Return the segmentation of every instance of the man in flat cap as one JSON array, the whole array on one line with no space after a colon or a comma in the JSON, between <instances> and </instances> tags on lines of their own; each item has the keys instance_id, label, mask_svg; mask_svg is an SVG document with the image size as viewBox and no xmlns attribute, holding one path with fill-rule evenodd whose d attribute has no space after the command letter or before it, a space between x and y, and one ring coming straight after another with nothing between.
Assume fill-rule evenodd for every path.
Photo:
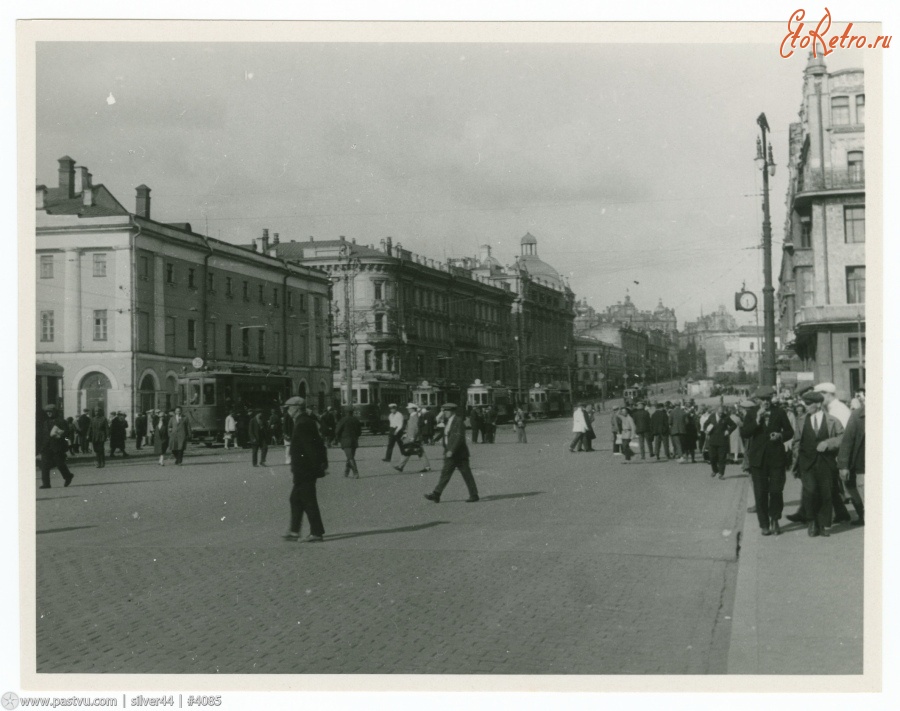
<instances>
[{"instance_id":1,"label":"man in flat cap","mask_svg":"<svg viewBox=\"0 0 900 711\"><path fill-rule=\"evenodd\" d=\"M478 490L469 463L469 452L466 442L466 432L464 418L457 413L457 406L452 403L446 403L441 407L447 416L445 423L443 443L444 447L444 461L439 481L433 492L425 495L426 499L438 503L444 489L447 485L455 469L459 469L470 494L467 502L479 502Z\"/></svg>"},{"instance_id":2,"label":"man in flat cap","mask_svg":"<svg viewBox=\"0 0 900 711\"><path fill-rule=\"evenodd\" d=\"M45 418L40 424L40 428L38 432L38 446L41 459L41 489L51 489L50 472L54 467L58 469L64 480L64 486L68 487L71 483L73 476L66 463L66 423L58 414L56 405L50 404L45 407Z\"/></svg>"},{"instance_id":3,"label":"man in flat cap","mask_svg":"<svg viewBox=\"0 0 900 711\"><path fill-rule=\"evenodd\" d=\"M382 461L389 462L391 461L395 445L400 445L402 440L402 436L405 426L405 419L395 403L389 403L389 421L388 442L385 456Z\"/></svg>"},{"instance_id":4,"label":"man in flat cap","mask_svg":"<svg viewBox=\"0 0 900 711\"><path fill-rule=\"evenodd\" d=\"M843 427L846 428L851 412L848 406L837 398L836 387L833 383L827 382L817 384L813 390L822 394L824 398L824 407L827 413L838 419Z\"/></svg>"},{"instance_id":5,"label":"man in flat cap","mask_svg":"<svg viewBox=\"0 0 900 711\"><path fill-rule=\"evenodd\" d=\"M772 402L775 393L773 387L765 386L756 393L760 401L760 405L747 411L741 427L741 436L747 440L746 456L752 481L759 525L763 535L780 535L780 520L783 510L783 490L785 485L787 458L784 443L793 437L794 432L786 413Z\"/></svg>"},{"instance_id":6,"label":"man in flat cap","mask_svg":"<svg viewBox=\"0 0 900 711\"><path fill-rule=\"evenodd\" d=\"M806 412L798 421L799 436L794 438L794 475L801 478L803 493L799 515L809 518L808 532L810 536L828 536L833 516L832 481L837 471L836 457L843 433L841 422L822 410L824 398L820 392L808 391L803 396Z\"/></svg>"},{"instance_id":7,"label":"man in flat cap","mask_svg":"<svg viewBox=\"0 0 900 711\"><path fill-rule=\"evenodd\" d=\"M317 499L316 481L327 474L328 468L327 449L315 421L307 412L304 399L300 397L290 397L284 405L294 422L291 435L290 445L293 486L289 499L291 513L289 530L282 537L288 541L299 541L304 512L308 518L310 525L310 533L303 541L308 542L322 542L324 535L324 528Z\"/></svg>"}]
</instances>

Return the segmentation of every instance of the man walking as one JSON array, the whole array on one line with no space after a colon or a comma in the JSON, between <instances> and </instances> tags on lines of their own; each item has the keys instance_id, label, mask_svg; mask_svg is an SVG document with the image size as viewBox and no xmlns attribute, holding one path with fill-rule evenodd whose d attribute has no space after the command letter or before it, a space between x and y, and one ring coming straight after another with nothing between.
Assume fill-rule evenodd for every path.
<instances>
[{"instance_id":1,"label":"man walking","mask_svg":"<svg viewBox=\"0 0 900 711\"><path fill-rule=\"evenodd\" d=\"M613 406L610 420L613 445L613 454L617 455L621 454L619 439L621 434L621 422L619 416L619 407Z\"/></svg>"},{"instance_id":2,"label":"man walking","mask_svg":"<svg viewBox=\"0 0 900 711\"><path fill-rule=\"evenodd\" d=\"M139 412L135 419L135 428L136 450L142 450L142 445L147 434L147 417L143 412Z\"/></svg>"},{"instance_id":3,"label":"man walking","mask_svg":"<svg viewBox=\"0 0 900 711\"><path fill-rule=\"evenodd\" d=\"M425 494L425 498L436 503L440 502L441 495L448 483L454 471L458 468L468 489L469 497L465 502L479 502L478 490L469 463L470 454L466 442L466 436L464 418L457 414L457 406L453 403L445 403L442 410L448 414L444 429L444 461L439 481L433 492L429 494Z\"/></svg>"},{"instance_id":4,"label":"man walking","mask_svg":"<svg viewBox=\"0 0 900 711\"><path fill-rule=\"evenodd\" d=\"M423 447L420 423L420 416L418 412L418 406L413 403L409 403L407 409L409 413L404 436L404 442L400 444L401 452L404 456L399 466L393 467L401 473L413 454L417 454L420 460L424 457L425 461L425 465L421 472L426 472L431 471L430 462Z\"/></svg>"},{"instance_id":5,"label":"man walking","mask_svg":"<svg viewBox=\"0 0 900 711\"><path fill-rule=\"evenodd\" d=\"M682 407L681 403L676 403L672 408L669 414L669 419L670 433L674 450L674 455L679 464L686 463L686 457L684 454L684 436L686 432L685 421L685 413Z\"/></svg>"},{"instance_id":6,"label":"man walking","mask_svg":"<svg viewBox=\"0 0 900 711\"><path fill-rule=\"evenodd\" d=\"M66 463L65 421L57 415L56 405L50 404L45 407L45 419L41 424L41 429L38 433L39 450L41 461L41 477L42 481L40 489L51 489L50 472L53 468L57 468L64 480L64 486L68 487L72 482L73 476Z\"/></svg>"},{"instance_id":7,"label":"man walking","mask_svg":"<svg viewBox=\"0 0 900 711\"><path fill-rule=\"evenodd\" d=\"M170 418L168 426L169 440L176 465L181 465L186 447L191 438L192 433L189 421L187 417L183 416L181 407L176 407L174 416Z\"/></svg>"},{"instance_id":8,"label":"man walking","mask_svg":"<svg viewBox=\"0 0 900 711\"><path fill-rule=\"evenodd\" d=\"M832 489L833 473L837 468L836 457L843 433L843 428L838 420L821 410L824 399L822 393L811 391L803 394L806 412L797 423L801 434L794 441L794 467L801 479L803 490L801 508L809 517L808 536L828 536L833 514Z\"/></svg>"},{"instance_id":9,"label":"man walking","mask_svg":"<svg viewBox=\"0 0 900 711\"><path fill-rule=\"evenodd\" d=\"M664 447L666 459L670 459L669 440L669 419L668 414L661 404L658 402L654 404L654 410L651 416L651 431L653 438L654 447L652 454L659 462L661 452Z\"/></svg>"},{"instance_id":10,"label":"man walking","mask_svg":"<svg viewBox=\"0 0 900 711\"><path fill-rule=\"evenodd\" d=\"M282 417L282 433L284 441L285 451L285 464L289 465L292 463L290 451L290 446L294 420L287 411L287 406L282 406L284 413Z\"/></svg>"},{"instance_id":11,"label":"man walking","mask_svg":"<svg viewBox=\"0 0 900 711\"><path fill-rule=\"evenodd\" d=\"M517 443L527 443L526 430L526 414L520 405L516 409L514 416L514 424L517 435Z\"/></svg>"},{"instance_id":12,"label":"man walking","mask_svg":"<svg viewBox=\"0 0 900 711\"><path fill-rule=\"evenodd\" d=\"M574 437L569 447L569 452L575 452L578 447L583 443L587 430L587 426L583 409L581 403L577 403L573 412L573 424L572 429Z\"/></svg>"},{"instance_id":13,"label":"man walking","mask_svg":"<svg viewBox=\"0 0 900 711\"><path fill-rule=\"evenodd\" d=\"M395 445L399 445L405 424L403 416L398 410L398 406L393 403L389 403L389 428L387 449L383 461L390 462Z\"/></svg>"},{"instance_id":14,"label":"man walking","mask_svg":"<svg viewBox=\"0 0 900 711\"><path fill-rule=\"evenodd\" d=\"M102 408L98 407L94 409L94 415L92 419L89 434L90 439L96 458L97 464L97 468L101 468L105 467L105 444L109 436L109 425L107 420L103 413Z\"/></svg>"},{"instance_id":15,"label":"man walking","mask_svg":"<svg viewBox=\"0 0 900 711\"><path fill-rule=\"evenodd\" d=\"M226 450L232 447L237 448L237 444L235 440L237 428L237 423L233 412L229 412L225 418L224 429L224 447Z\"/></svg>"},{"instance_id":16,"label":"man walking","mask_svg":"<svg viewBox=\"0 0 900 711\"><path fill-rule=\"evenodd\" d=\"M479 439L479 435L483 433L483 418L479 407L472 407L470 413L469 418L471 430L471 439L472 443L477 443ZM482 443L484 443L484 439L482 436Z\"/></svg>"},{"instance_id":17,"label":"man walking","mask_svg":"<svg viewBox=\"0 0 900 711\"><path fill-rule=\"evenodd\" d=\"M320 419L320 428L322 436L325 442L326 446L330 446L334 443L335 437L335 432L337 420L334 411L334 407L328 406Z\"/></svg>"},{"instance_id":18,"label":"man walking","mask_svg":"<svg viewBox=\"0 0 900 711\"><path fill-rule=\"evenodd\" d=\"M856 511L858 518L850 524L864 526L864 502L858 487L858 477L865 476L865 403L851 412L847 427L842 438L837 457L837 464L841 478Z\"/></svg>"},{"instance_id":19,"label":"man walking","mask_svg":"<svg viewBox=\"0 0 900 711\"><path fill-rule=\"evenodd\" d=\"M634 422L634 431L638 440L640 455L642 460L646 458L646 449L649 449L651 457L653 456L653 441L651 433L651 418L642 401L638 401L631 415Z\"/></svg>"},{"instance_id":20,"label":"man walking","mask_svg":"<svg viewBox=\"0 0 900 711\"><path fill-rule=\"evenodd\" d=\"M268 422L265 419L261 410L256 410L249 426L249 435L252 452L252 466L255 467L259 465L266 466L266 458L271 434Z\"/></svg>"},{"instance_id":21,"label":"man walking","mask_svg":"<svg viewBox=\"0 0 900 711\"><path fill-rule=\"evenodd\" d=\"M774 388L765 385L757 393L760 405L746 414L741 427L741 436L747 440L746 456L752 480L758 521L762 535L780 535L780 520L783 510L783 493L787 460L784 443L793 437L794 431L785 412L773 404Z\"/></svg>"},{"instance_id":22,"label":"man walking","mask_svg":"<svg viewBox=\"0 0 900 711\"><path fill-rule=\"evenodd\" d=\"M828 382L824 382L814 386L814 391L822 394L824 398L823 403L823 410L838 420L846 430L852 410L837 397L835 384ZM838 473L833 471L832 494L835 512L834 523L850 521L850 516L846 509L844 501L844 484Z\"/></svg>"},{"instance_id":23,"label":"man walking","mask_svg":"<svg viewBox=\"0 0 900 711\"><path fill-rule=\"evenodd\" d=\"M728 458L730 435L737 428L737 424L727 413L724 405L720 403L715 412L708 417L705 424L706 442L712 471L711 476L723 479Z\"/></svg>"},{"instance_id":24,"label":"man walking","mask_svg":"<svg viewBox=\"0 0 900 711\"><path fill-rule=\"evenodd\" d=\"M117 450L121 450L123 458L128 456L125 450L125 445L127 433L127 422L123 412L118 412L113 415L109 426L110 458L112 458Z\"/></svg>"},{"instance_id":25,"label":"man walking","mask_svg":"<svg viewBox=\"0 0 900 711\"><path fill-rule=\"evenodd\" d=\"M288 541L299 541L303 515L307 515L310 525L310 533L303 541L308 542L323 542L324 528L317 499L316 484L318 479L326 475L328 470L328 462L327 449L321 436L316 422L306 411L304 399L296 396L288 399L285 403L288 414L294 421L291 434L291 466L293 485L289 500L291 513L289 529L282 537Z\"/></svg>"},{"instance_id":26,"label":"man walking","mask_svg":"<svg viewBox=\"0 0 900 711\"><path fill-rule=\"evenodd\" d=\"M90 411L85 408L82 414L77 421L77 427L79 434L79 438L80 450L82 454L87 454L90 450L90 430L91 422Z\"/></svg>"},{"instance_id":27,"label":"man walking","mask_svg":"<svg viewBox=\"0 0 900 711\"><path fill-rule=\"evenodd\" d=\"M346 460L344 476L347 477L351 475L358 480L359 476L355 455L362 431L362 425L360 421L355 415L352 407L347 407L345 416L337 422L334 437L345 454Z\"/></svg>"}]
</instances>

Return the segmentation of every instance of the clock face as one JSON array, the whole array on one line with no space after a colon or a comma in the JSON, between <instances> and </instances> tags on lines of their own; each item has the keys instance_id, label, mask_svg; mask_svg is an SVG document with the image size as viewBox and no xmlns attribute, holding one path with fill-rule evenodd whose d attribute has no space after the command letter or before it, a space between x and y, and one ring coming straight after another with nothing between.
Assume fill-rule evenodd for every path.
<instances>
[{"instance_id":1,"label":"clock face","mask_svg":"<svg viewBox=\"0 0 900 711\"><path fill-rule=\"evenodd\" d=\"M740 304L743 309L747 311L752 311L756 306L756 299L755 295L749 292L743 292L740 297Z\"/></svg>"}]
</instances>

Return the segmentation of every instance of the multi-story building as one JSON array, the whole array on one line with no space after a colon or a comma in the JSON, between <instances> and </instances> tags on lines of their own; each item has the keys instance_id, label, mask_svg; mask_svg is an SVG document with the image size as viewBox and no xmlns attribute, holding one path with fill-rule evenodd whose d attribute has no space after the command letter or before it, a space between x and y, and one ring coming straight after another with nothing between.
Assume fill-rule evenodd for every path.
<instances>
[{"instance_id":1,"label":"multi-story building","mask_svg":"<svg viewBox=\"0 0 900 711\"><path fill-rule=\"evenodd\" d=\"M605 399L611 396L613 392L620 392L623 386L624 366L624 352L621 348L594 338L575 336L573 340L576 357L576 368L573 376L574 396L583 398L598 397Z\"/></svg>"},{"instance_id":2,"label":"multi-story building","mask_svg":"<svg viewBox=\"0 0 900 711\"><path fill-rule=\"evenodd\" d=\"M673 308L664 307L661 297L655 311L641 311L631 300L630 294L626 294L624 303L620 301L616 304L607 307L605 316L610 320L625 323L636 330L657 330L670 334L677 331L677 319Z\"/></svg>"},{"instance_id":3,"label":"multi-story building","mask_svg":"<svg viewBox=\"0 0 900 711\"><path fill-rule=\"evenodd\" d=\"M377 248L356 243L355 239L268 242L267 238L261 249L288 262L318 268L330 275L333 285L331 305L335 336L330 346L334 370L334 388L343 387L349 340L352 377L416 385L426 381L447 391L448 396L465 401L465 389L477 379L487 383L514 384L515 378L509 315L515 296L506 284L499 284L464 267L419 256L386 238Z\"/></svg>"},{"instance_id":4,"label":"multi-story building","mask_svg":"<svg viewBox=\"0 0 900 711\"><path fill-rule=\"evenodd\" d=\"M322 402L331 389L328 310L329 280L325 274L255 253L194 232L189 224L167 224L151 219L150 187L138 186L134 212L129 211L102 185L94 185L89 171L67 156L60 159L58 187L36 186L36 229L37 361L56 363L64 369L64 413L70 417L95 406L127 412L175 406L178 376L199 369L239 369L245 372L276 373L290 378L293 393L312 396Z\"/></svg>"},{"instance_id":5,"label":"multi-story building","mask_svg":"<svg viewBox=\"0 0 900 711\"><path fill-rule=\"evenodd\" d=\"M805 70L799 122L791 124L789 136L790 179L787 197L787 214L778 293L781 338L784 345L795 353L794 370L814 372L814 380L835 382L840 397L848 398L865 383L865 96L864 72L860 69L848 69L829 73L822 58L811 57Z\"/></svg>"}]
</instances>

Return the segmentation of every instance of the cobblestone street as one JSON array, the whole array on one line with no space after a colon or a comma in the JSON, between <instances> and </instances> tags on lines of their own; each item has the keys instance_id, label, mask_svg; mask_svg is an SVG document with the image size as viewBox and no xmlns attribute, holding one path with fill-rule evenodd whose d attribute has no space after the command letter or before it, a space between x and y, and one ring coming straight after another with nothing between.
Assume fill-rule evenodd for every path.
<instances>
[{"instance_id":1,"label":"cobblestone street","mask_svg":"<svg viewBox=\"0 0 900 711\"><path fill-rule=\"evenodd\" d=\"M183 467L159 467L154 460L117 462L100 471L89 464L74 467L74 485L37 492L37 672L142 673L704 674L725 672L739 527L744 517L746 480L734 465L725 481L711 480L706 465L635 462L628 466L612 455L605 428L599 428L598 453L569 454L570 420L558 420L529 426L529 445L516 445L510 428L501 428L496 445L471 444L473 468L482 500L468 505L463 482L456 473L439 506L425 500L439 473L397 472L383 462L382 438L368 438L360 452L361 480L343 478L343 454L331 449L331 474L318 485L327 538L324 544L286 543L279 536L287 527L290 474L280 448L270 451L268 468L251 468L249 452L190 451ZM439 447L429 450L434 468L439 467Z\"/></svg>"}]
</instances>

